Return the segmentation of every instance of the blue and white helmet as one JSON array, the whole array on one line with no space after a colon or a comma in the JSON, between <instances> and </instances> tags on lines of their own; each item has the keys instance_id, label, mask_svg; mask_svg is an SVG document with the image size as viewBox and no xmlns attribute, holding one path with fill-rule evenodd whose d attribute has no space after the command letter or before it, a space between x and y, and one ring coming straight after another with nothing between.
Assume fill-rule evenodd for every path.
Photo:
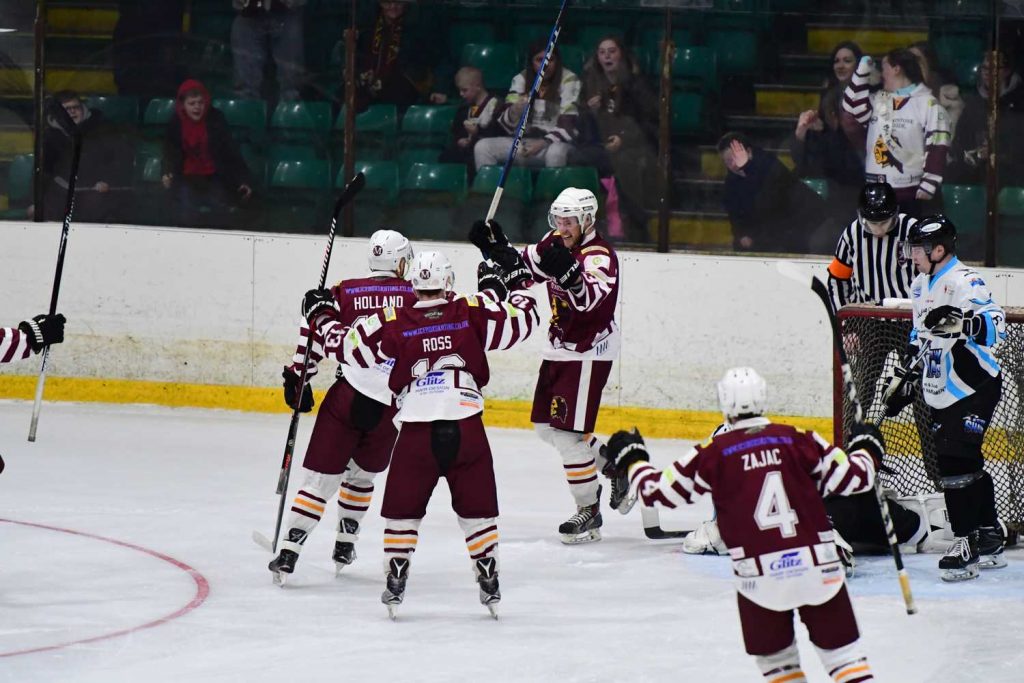
<instances>
[{"instance_id":1,"label":"blue and white helmet","mask_svg":"<svg viewBox=\"0 0 1024 683\"><path fill-rule=\"evenodd\" d=\"M443 290L446 294L451 291L454 285L454 273L450 262L446 256L440 252L434 251L424 251L416 255L411 266L411 281L414 290L423 291Z\"/></svg>"},{"instance_id":2,"label":"blue and white helmet","mask_svg":"<svg viewBox=\"0 0 1024 683\"><path fill-rule=\"evenodd\" d=\"M751 367L736 367L728 370L717 385L720 408L726 420L733 420L741 416L750 416L763 415L766 408L766 381Z\"/></svg>"}]
</instances>

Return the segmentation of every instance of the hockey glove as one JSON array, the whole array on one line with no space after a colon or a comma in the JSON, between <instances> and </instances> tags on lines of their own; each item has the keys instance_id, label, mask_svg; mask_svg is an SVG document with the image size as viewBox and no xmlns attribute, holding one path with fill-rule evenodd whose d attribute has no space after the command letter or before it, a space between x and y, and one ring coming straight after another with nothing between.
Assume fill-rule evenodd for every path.
<instances>
[{"instance_id":1,"label":"hockey glove","mask_svg":"<svg viewBox=\"0 0 1024 683\"><path fill-rule=\"evenodd\" d=\"M64 328L66 321L65 315L59 314L52 315L43 314L34 317L30 320L19 323L18 327L26 336L30 347L33 352L37 353L47 346L64 342Z\"/></svg>"},{"instance_id":2,"label":"hockey glove","mask_svg":"<svg viewBox=\"0 0 1024 683\"><path fill-rule=\"evenodd\" d=\"M493 249L491 253L491 258L500 268L499 273L508 291L524 288L526 282L531 279L531 275L519 251L513 247L507 245Z\"/></svg>"},{"instance_id":3,"label":"hockey glove","mask_svg":"<svg viewBox=\"0 0 1024 683\"><path fill-rule=\"evenodd\" d=\"M626 476L631 465L640 461L649 462L649 455L646 450L644 441L638 430L635 428L631 431L621 430L612 435L607 444L606 457L608 461L606 469L619 476ZM606 476L612 476L606 471Z\"/></svg>"},{"instance_id":4,"label":"hockey glove","mask_svg":"<svg viewBox=\"0 0 1024 683\"><path fill-rule=\"evenodd\" d=\"M307 382L303 388L301 398L296 406L298 396L299 384L301 378L297 375L290 368L285 368L282 374L284 381L284 397L287 405L294 410L297 406L300 413L307 413L311 411L314 406L314 400L311 385Z\"/></svg>"},{"instance_id":5,"label":"hockey glove","mask_svg":"<svg viewBox=\"0 0 1024 683\"><path fill-rule=\"evenodd\" d=\"M963 334L978 343L983 344L988 336L988 319L982 315L976 315L974 311L970 310L963 311Z\"/></svg>"},{"instance_id":6,"label":"hockey glove","mask_svg":"<svg viewBox=\"0 0 1024 683\"><path fill-rule=\"evenodd\" d=\"M894 371L894 375L884 391L882 400L886 408L886 416L891 418L897 416L905 407L913 402L915 393L915 388L921 379L921 372L914 367L908 370L901 366L897 366Z\"/></svg>"},{"instance_id":7,"label":"hockey glove","mask_svg":"<svg viewBox=\"0 0 1024 683\"><path fill-rule=\"evenodd\" d=\"M499 247L503 247L508 246L509 242L503 231L501 226L493 219L488 222L481 220L476 221L472 226L469 233L469 240L473 244L480 250L482 255L485 259L492 258L491 251Z\"/></svg>"},{"instance_id":8,"label":"hockey glove","mask_svg":"<svg viewBox=\"0 0 1024 683\"><path fill-rule=\"evenodd\" d=\"M478 290L481 291L489 289L493 291L501 302L507 298L508 291L503 281L497 266L489 265L486 261L482 261L478 266Z\"/></svg>"},{"instance_id":9,"label":"hockey glove","mask_svg":"<svg viewBox=\"0 0 1024 683\"><path fill-rule=\"evenodd\" d=\"M562 289L568 290L574 287L581 280L582 270L580 263L566 246L560 240L555 239L542 254L538 266L541 270L555 280Z\"/></svg>"},{"instance_id":10,"label":"hockey glove","mask_svg":"<svg viewBox=\"0 0 1024 683\"><path fill-rule=\"evenodd\" d=\"M924 325L934 336L942 338L957 338L963 335L964 327L964 312L959 308L949 305L943 305L931 310L924 319Z\"/></svg>"},{"instance_id":11,"label":"hockey glove","mask_svg":"<svg viewBox=\"0 0 1024 683\"><path fill-rule=\"evenodd\" d=\"M860 449L867 452L874 462L876 469L880 467L885 454L885 445L884 438L878 427L867 423L856 423L851 430L851 435L846 448L848 454Z\"/></svg>"},{"instance_id":12,"label":"hockey glove","mask_svg":"<svg viewBox=\"0 0 1024 683\"><path fill-rule=\"evenodd\" d=\"M338 312L337 305L332 293L326 289L313 289L306 292L302 306L302 315L314 330L325 320Z\"/></svg>"}]
</instances>

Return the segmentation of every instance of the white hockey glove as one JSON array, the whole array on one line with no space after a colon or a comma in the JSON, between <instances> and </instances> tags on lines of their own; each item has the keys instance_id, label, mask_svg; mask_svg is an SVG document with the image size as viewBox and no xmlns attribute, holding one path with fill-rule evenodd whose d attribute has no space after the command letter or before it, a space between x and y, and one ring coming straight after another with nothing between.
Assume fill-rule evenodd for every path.
<instances>
[{"instance_id":1,"label":"white hockey glove","mask_svg":"<svg viewBox=\"0 0 1024 683\"><path fill-rule=\"evenodd\" d=\"M685 537L682 548L683 552L689 554L704 554L723 555L728 553L728 549L721 538L716 519L711 519L703 522L691 533Z\"/></svg>"}]
</instances>

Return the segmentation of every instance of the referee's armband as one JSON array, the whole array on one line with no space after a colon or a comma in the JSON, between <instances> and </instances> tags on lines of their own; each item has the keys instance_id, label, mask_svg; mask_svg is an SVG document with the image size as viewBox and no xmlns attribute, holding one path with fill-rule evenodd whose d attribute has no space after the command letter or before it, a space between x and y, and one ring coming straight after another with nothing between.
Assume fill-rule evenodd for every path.
<instances>
[{"instance_id":1,"label":"referee's armband","mask_svg":"<svg viewBox=\"0 0 1024 683\"><path fill-rule=\"evenodd\" d=\"M853 270L852 266L847 265L843 263L836 258L834 258L828 267L828 273L834 278L838 280L848 280L852 277Z\"/></svg>"}]
</instances>

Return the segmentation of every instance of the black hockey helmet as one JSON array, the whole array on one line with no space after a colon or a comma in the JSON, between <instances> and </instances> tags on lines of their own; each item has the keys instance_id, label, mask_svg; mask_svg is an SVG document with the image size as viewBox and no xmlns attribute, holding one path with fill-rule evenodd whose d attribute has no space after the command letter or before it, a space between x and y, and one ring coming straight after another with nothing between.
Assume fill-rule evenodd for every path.
<instances>
[{"instance_id":1,"label":"black hockey helmet","mask_svg":"<svg viewBox=\"0 0 1024 683\"><path fill-rule=\"evenodd\" d=\"M898 203L894 189L887 182L872 182L864 185L859 197L858 208L861 219L874 222L880 222L896 216L898 209Z\"/></svg>"},{"instance_id":2,"label":"black hockey helmet","mask_svg":"<svg viewBox=\"0 0 1024 683\"><path fill-rule=\"evenodd\" d=\"M930 257L935 246L942 245L948 255L956 252L956 241L957 235L955 226L951 220L942 214L937 214L924 217L911 226L905 245L906 255L909 259L911 247L922 246Z\"/></svg>"}]
</instances>

